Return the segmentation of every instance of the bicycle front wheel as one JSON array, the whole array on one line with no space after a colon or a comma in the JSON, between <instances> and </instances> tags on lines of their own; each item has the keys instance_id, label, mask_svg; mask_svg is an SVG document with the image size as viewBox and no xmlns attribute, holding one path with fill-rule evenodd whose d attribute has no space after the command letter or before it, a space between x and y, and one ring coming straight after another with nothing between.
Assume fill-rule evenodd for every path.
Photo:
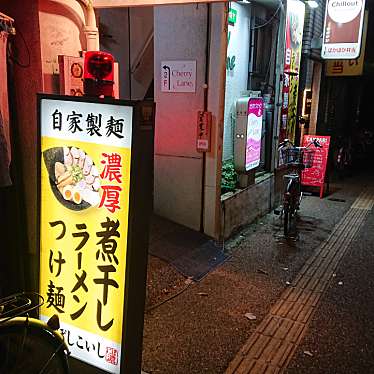
<instances>
[{"instance_id":1,"label":"bicycle front wheel","mask_svg":"<svg viewBox=\"0 0 374 374\"><path fill-rule=\"evenodd\" d=\"M68 374L69 370L66 356L61 343L41 328L37 328L25 322L21 324L12 324L0 327L0 373L15 374Z\"/></svg>"}]
</instances>

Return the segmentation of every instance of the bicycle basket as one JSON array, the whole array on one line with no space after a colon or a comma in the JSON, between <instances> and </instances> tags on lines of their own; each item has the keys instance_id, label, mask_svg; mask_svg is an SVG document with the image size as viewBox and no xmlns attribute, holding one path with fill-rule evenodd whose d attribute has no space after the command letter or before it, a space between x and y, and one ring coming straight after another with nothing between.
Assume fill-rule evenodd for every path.
<instances>
[{"instance_id":1,"label":"bicycle basket","mask_svg":"<svg viewBox=\"0 0 374 374\"><path fill-rule=\"evenodd\" d=\"M284 164L296 164L303 165L305 169L306 168L311 168L313 164L314 157L315 151L314 149L310 149L302 148L294 147L296 148L285 148L281 150L281 157Z\"/></svg>"}]
</instances>

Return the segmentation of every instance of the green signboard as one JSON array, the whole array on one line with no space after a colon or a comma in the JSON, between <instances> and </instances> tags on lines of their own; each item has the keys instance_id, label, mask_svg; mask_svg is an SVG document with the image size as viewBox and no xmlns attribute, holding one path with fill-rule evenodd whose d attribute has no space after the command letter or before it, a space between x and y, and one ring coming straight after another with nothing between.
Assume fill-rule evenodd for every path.
<instances>
[{"instance_id":1,"label":"green signboard","mask_svg":"<svg viewBox=\"0 0 374 374\"><path fill-rule=\"evenodd\" d=\"M229 9L228 22L233 25L236 23L237 17L237 10L236 10L232 8Z\"/></svg>"}]
</instances>

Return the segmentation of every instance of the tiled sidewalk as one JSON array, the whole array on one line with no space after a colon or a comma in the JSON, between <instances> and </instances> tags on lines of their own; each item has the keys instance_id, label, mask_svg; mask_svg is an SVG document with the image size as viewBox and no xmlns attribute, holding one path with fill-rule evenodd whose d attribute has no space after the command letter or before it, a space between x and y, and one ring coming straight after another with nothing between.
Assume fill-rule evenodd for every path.
<instances>
[{"instance_id":1,"label":"tiled sidewalk","mask_svg":"<svg viewBox=\"0 0 374 374\"><path fill-rule=\"evenodd\" d=\"M357 199L332 232L305 264L289 288L285 290L278 302L273 306L269 314L256 329L228 367L226 374L243 374L247 373L260 374L279 373L286 367L306 331L312 315L318 306L318 302L326 289L336 269L355 235L361 227L369 211L373 208L374 200L374 194L372 190L365 190Z\"/></svg>"}]
</instances>

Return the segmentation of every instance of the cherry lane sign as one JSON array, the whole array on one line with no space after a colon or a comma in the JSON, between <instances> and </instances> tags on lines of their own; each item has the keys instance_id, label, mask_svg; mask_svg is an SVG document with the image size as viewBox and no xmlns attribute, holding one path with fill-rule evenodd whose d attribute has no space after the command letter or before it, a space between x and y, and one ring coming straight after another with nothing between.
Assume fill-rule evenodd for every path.
<instances>
[{"instance_id":1,"label":"cherry lane sign","mask_svg":"<svg viewBox=\"0 0 374 374\"><path fill-rule=\"evenodd\" d=\"M161 61L161 92L195 92L196 88L196 61Z\"/></svg>"}]
</instances>

